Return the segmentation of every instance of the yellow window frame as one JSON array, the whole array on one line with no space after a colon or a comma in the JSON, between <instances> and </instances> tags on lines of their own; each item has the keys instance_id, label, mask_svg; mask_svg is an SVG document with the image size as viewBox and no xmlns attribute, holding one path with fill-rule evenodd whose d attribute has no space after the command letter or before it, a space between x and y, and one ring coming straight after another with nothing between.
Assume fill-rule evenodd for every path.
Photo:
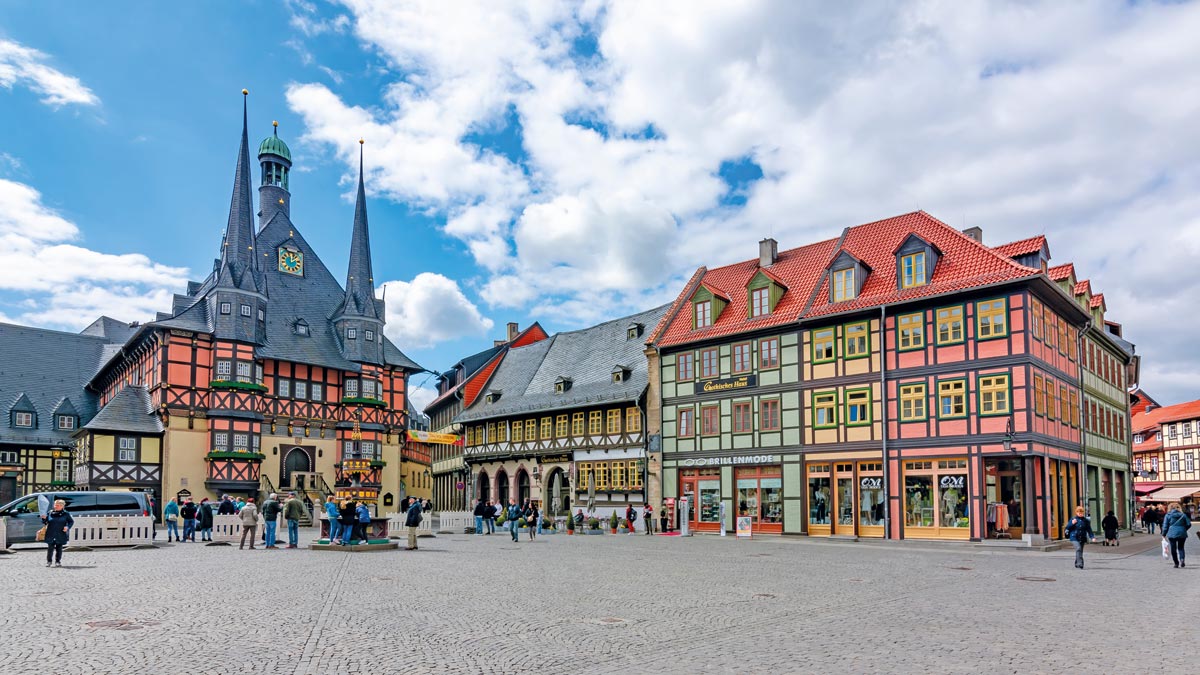
<instances>
[{"instance_id":1,"label":"yellow window frame","mask_svg":"<svg viewBox=\"0 0 1200 675\"><path fill-rule=\"evenodd\" d=\"M870 355L870 335L867 321L863 321L844 325L843 330L843 356L846 360L864 358Z\"/></svg>"},{"instance_id":2,"label":"yellow window frame","mask_svg":"<svg viewBox=\"0 0 1200 675\"><path fill-rule=\"evenodd\" d=\"M924 251L901 256L901 287L907 289L922 286L927 283L926 270L925 262L926 258Z\"/></svg>"},{"instance_id":3,"label":"yellow window frame","mask_svg":"<svg viewBox=\"0 0 1200 675\"><path fill-rule=\"evenodd\" d=\"M926 410L927 396L925 383L901 385L899 390L900 398L900 421L917 421L927 419Z\"/></svg>"},{"instance_id":4,"label":"yellow window frame","mask_svg":"<svg viewBox=\"0 0 1200 675\"><path fill-rule=\"evenodd\" d=\"M606 432L608 435L619 434L621 431L621 411L617 409L612 409L607 411Z\"/></svg>"},{"instance_id":5,"label":"yellow window frame","mask_svg":"<svg viewBox=\"0 0 1200 675\"><path fill-rule=\"evenodd\" d=\"M584 413L574 413L572 417L572 436L576 436L576 437L584 435L585 427L585 417Z\"/></svg>"},{"instance_id":6,"label":"yellow window frame","mask_svg":"<svg viewBox=\"0 0 1200 675\"><path fill-rule=\"evenodd\" d=\"M626 464L622 461L618 461L612 463L612 485L613 489L624 489L627 487Z\"/></svg>"},{"instance_id":7,"label":"yellow window frame","mask_svg":"<svg viewBox=\"0 0 1200 675\"><path fill-rule=\"evenodd\" d=\"M836 392L820 392L813 394L812 404L813 412L812 422L814 428L832 428L837 426L837 396ZM820 421L822 411L826 412L826 422Z\"/></svg>"},{"instance_id":8,"label":"yellow window frame","mask_svg":"<svg viewBox=\"0 0 1200 675\"><path fill-rule=\"evenodd\" d=\"M609 464L606 462L595 462L594 469L596 484L596 489L607 489L609 486Z\"/></svg>"},{"instance_id":9,"label":"yellow window frame","mask_svg":"<svg viewBox=\"0 0 1200 675\"><path fill-rule=\"evenodd\" d=\"M542 440L548 440L552 438L553 426L553 418L548 416L541 418L540 427L540 436Z\"/></svg>"},{"instance_id":10,"label":"yellow window frame","mask_svg":"<svg viewBox=\"0 0 1200 675\"><path fill-rule=\"evenodd\" d=\"M1004 374L996 375L981 376L978 381L979 403L979 415L1005 415L1011 412L1010 375Z\"/></svg>"},{"instance_id":11,"label":"yellow window frame","mask_svg":"<svg viewBox=\"0 0 1200 675\"><path fill-rule=\"evenodd\" d=\"M601 411L591 411L589 414L589 422L588 431L589 435L598 435L602 433L603 429L603 417Z\"/></svg>"},{"instance_id":12,"label":"yellow window frame","mask_svg":"<svg viewBox=\"0 0 1200 675\"><path fill-rule=\"evenodd\" d=\"M965 379L938 381L938 419L953 419L966 417L967 413L966 388L966 383ZM945 399L950 398L951 411L946 412Z\"/></svg>"},{"instance_id":13,"label":"yellow window frame","mask_svg":"<svg viewBox=\"0 0 1200 675\"><path fill-rule=\"evenodd\" d=\"M628 407L625 412L625 422L626 430L631 433L640 432L641 428L640 410L635 407Z\"/></svg>"},{"instance_id":14,"label":"yellow window frame","mask_svg":"<svg viewBox=\"0 0 1200 675\"><path fill-rule=\"evenodd\" d=\"M956 344L964 342L964 330L963 317L964 309L962 305L945 307L936 310L935 315L937 344L942 345Z\"/></svg>"},{"instance_id":15,"label":"yellow window frame","mask_svg":"<svg viewBox=\"0 0 1200 675\"><path fill-rule=\"evenodd\" d=\"M840 302L856 298L855 275L855 268L851 267L844 269L834 271L833 276L834 289L833 292L833 302Z\"/></svg>"},{"instance_id":16,"label":"yellow window frame","mask_svg":"<svg viewBox=\"0 0 1200 675\"><path fill-rule=\"evenodd\" d=\"M528 419L525 423L525 435L526 441L537 441L537 421L534 419Z\"/></svg>"},{"instance_id":17,"label":"yellow window frame","mask_svg":"<svg viewBox=\"0 0 1200 675\"><path fill-rule=\"evenodd\" d=\"M902 351L921 349L925 346L924 331L924 312L902 315L897 318L898 342L898 348Z\"/></svg>"},{"instance_id":18,"label":"yellow window frame","mask_svg":"<svg viewBox=\"0 0 1200 675\"><path fill-rule=\"evenodd\" d=\"M836 332L835 328L831 327L830 328L820 329L812 331L812 361L814 364L831 362L836 359ZM827 351L829 356L823 356L818 354L823 354Z\"/></svg>"},{"instance_id":19,"label":"yellow window frame","mask_svg":"<svg viewBox=\"0 0 1200 675\"><path fill-rule=\"evenodd\" d=\"M1004 297L991 300L981 301L976 304L976 323L977 327L976 336L980 340L1004 337L1008 336L1007 301Z\"/></svg>"},{"instance_id":20,"label":"yellow window frame","mask_svg":"<svg viewBox=\"0 0 1200 675\"><path fill-rule=\"evenodd\" d=\"M566 438L568 434L569 422L569 416L565 414L556 416L555 431L555 436L558 438Z\"/></svg>"}]
</instances>

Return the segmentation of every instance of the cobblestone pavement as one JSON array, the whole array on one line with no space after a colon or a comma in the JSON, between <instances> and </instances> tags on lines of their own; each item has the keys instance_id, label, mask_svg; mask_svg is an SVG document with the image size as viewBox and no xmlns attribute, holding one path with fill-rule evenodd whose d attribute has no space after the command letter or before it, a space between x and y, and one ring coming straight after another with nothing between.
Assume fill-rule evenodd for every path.
<instances>
[{"instance_id":1,"label":"cobblestone pavement","mask_svg":"<svg viewBox=\"0 0 1200 675\"><path fill-rule=\"evenodd\" d=\"M770 538L741 541L719 537L547 536L517 544L498 534L485 537L452 534L421 540L421 550L356 553L163 545L154 550L67 552L63 569L45 568L41 550L0 557L0 672L5 673L558 673L1060 673L1185 672L1193 670L1194 652L1163 627L1183 627L1197 601L1200 569L1175 570L1159 556L1144 534L1118 549L1088 547L1088 570L1073 570L1071 551L1044 553L985 550L963 545L897 543L878 545Z\"/></svg>"}]
</instances>

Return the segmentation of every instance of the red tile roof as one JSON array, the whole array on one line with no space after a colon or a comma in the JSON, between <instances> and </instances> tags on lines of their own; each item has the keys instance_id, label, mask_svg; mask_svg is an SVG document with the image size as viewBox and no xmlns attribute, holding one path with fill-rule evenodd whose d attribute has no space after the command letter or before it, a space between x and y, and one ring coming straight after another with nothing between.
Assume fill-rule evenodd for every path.
<instances>
[{"instance_id":1,"label":"red tile roof","mask_svg":"<svg viewBox=\"0 0 1200 675\"><path fill-rule=\"evenodd\" d=\"M1010 258L1033 254L1038 252L1048 245L1044 235L1037 236L1009 243L991 248L1001 255Z\"/></svg>"},{"instance_id":2,"label":"red tile roof","mask_svg":"<svg viewBox=\"0 0 1200 675\"><path fill-rule=\"evenodd\" d=\"M1200 400L1197 400L1156 409L1151 411L1148 415L1156 415L1155 420L1160 424L1184 420L1196 419L1200 419Z\"/></svg>"},{"instance_id":3,"label":"red tile roof","mask_svg":"<svg viewBox=\"0 0 1200 675\"><path fill-rule=\"evenodd\" d=\"M1096 308L1100 307L1104 305L1104 293L1099 293L1092 296L1090 304L1090 308Z\"/></svg>"},{"instance_id":4,"label":"red tile roof","mask_svg":"<svg viewBox=\"0 0 1200 675\"><path fill-rule=\"evenodd\" d=\"M694 292L694 288L707 271L707 267L701 266L694 273L663 317L647 339L645 345L654 344L673 322L682 307Z\"/></svg>"},{"instance_id":5,"label":"red tile roof","mask_svg":"<svg viewBox=\"0 0 1200 675\"><path fill-rule=\"evenodd\" d=\"M1073 290L1074 295L1078 296L1087 293L1091 294L1090 281L1086 279L1076 283Z\"/></svg>"},{"instance_id":6,"label":"red tile roof","mask_svg":"<svg viewBox=\"0 0 1200 675\"><path fill-rule=\"evenodd\" d=\"M1075 271L1073 263L1068 263L1050 268L1047 272L1050 279L1057 282L1071 278Z\"/></svg>"}]
</instances>

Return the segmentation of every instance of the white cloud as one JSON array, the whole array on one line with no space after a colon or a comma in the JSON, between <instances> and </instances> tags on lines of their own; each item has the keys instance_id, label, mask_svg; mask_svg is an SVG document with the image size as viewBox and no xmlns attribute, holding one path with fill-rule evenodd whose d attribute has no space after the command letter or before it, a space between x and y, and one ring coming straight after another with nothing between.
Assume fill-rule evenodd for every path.
<instances>
[{"instance_id":1,"label":"white cloud","mask_svg":"<svg viewBox=\"0 0 1200 675\"><path fill-rule=\"evenodd\" d=\"M437 397L437 390L433 388L424 386L414 386L410 385L409 392L409 398L412 405L416 410L421 411L431 402Z\"/></svg>"},{"instance_id":2,"label":"white cloud","mask_svg":"<svg viewBox=\"0 0 1200 675\"><path fill-rule=\"evenodd\" d=\"M441 341L486 334L494 325L493 321L482 316L478 309L463 293L454 281L440 274L420 273L411 282L399 281L386 281L382 286L387 305L387 321L385 332L389 338L409 349L429 347Z\"/></svg>"},{"instance_id":3,"label":"white cloud","mask_svg":"<svg viewBox=\"0 0 1200 675\"><path fill-rule=\"evenodd\" d=\"M10 89L19 84L28 87L42 96L42 102L55 107L71 104L94 106L100 103L99 98L77 78L66 74L45 64L47 56L43 53L10 40L0 39L0 86Z\"/></svg>"},{"instance_id":4,"label":"white cloud","mask_svg":"<svg viewBox=\"0 0 1200 675\"><path fill-rule=\"evenodd\" d=\"M183 288L188 270L159 264L140 254L108 254L68 243L80 237L77 226L43 203L39 191L25 184L0 178L0 291L16 291L28 298L22 305L24 312L11 318L22 323L80 329L102 314L125 320L151 320L158 311L171 305L172 289Z\"/></svg>"},{"instance_id":5,"label":"white cloud","mask_svg":"<svg viewBox=\"0 0 1200 675\"><path fill-rule=\"evenodd\" d=\"M1071 260L1109 299L1111 318L1129 323L1126 335L1146 358L1146 385L1164 400L1192 395L1164 372L1200 377L1200 354L1168 336L1200 332L1200 316L1187 309L1200 281L1185 277L1195 240L1179 234L1196 228L1196 187L1200 182L1200 40L1200 5L1164 3L963 3L946 0L859 4L655 2L427 3L390 0L344 0L355 36L387 61L395 79L379 101L348 102L320 84L290 86L288 104L306 120L308 141L329 145L353 173L356 135L366 136L372 189L446 219L445 233L460 240L485 273L481 297L494 306L522 306L579 322L665 295L698 264L714 265L755 256L757 239L772 232L785 248L837 235L845 226L922 208L956 225L981 225L991 244L1046 231L1057 263ZM723 162L750 157L764 172L738 205L721 201L730 188L718 174ZM514 160L472 142L513 115L521 125L521 156ZM594 40L594 55L572 51L581 37ZM1177 331L1142 330L1171 316Z\"/></svg>"}]
</instances>

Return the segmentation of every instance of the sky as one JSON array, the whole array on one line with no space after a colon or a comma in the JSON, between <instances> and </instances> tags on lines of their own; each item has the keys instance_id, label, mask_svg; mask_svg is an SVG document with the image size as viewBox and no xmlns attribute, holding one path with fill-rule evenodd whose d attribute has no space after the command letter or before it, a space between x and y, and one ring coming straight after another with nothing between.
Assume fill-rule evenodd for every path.
<instances>
[{"instance_id":1,"label":"sky","mask_svg":"<svg viewBox=\"0 0 1200 675\"><path fill-rule=\"evenodd\" d=\"M922 209L956 227L980 227L989 246L1045 233L1055 265L1073 261L1142 355L1142 386L1163 404L1199 398L1200 273L1200 16L1196 2L958 2L951 0L855 3L578 0L511 3L384 0L108 4L15 0L0 4L0 320L77 331L100 315L146 321L212 267L227 217L240 126L241 88L247 88L251 142L269 135L274 120L293 153L292 219L336 277L345 274L360 137L364 141L375 278L387 281L388 336L421 365L436 372L502 338L506 322L539 322L550 331L575 329L671 301L695 268L755 258L759 238L774 236L783 250L835 236L848 226ZM430 375L418 375L414 402L429 400Z\"/></svg>"}]
</instances>

